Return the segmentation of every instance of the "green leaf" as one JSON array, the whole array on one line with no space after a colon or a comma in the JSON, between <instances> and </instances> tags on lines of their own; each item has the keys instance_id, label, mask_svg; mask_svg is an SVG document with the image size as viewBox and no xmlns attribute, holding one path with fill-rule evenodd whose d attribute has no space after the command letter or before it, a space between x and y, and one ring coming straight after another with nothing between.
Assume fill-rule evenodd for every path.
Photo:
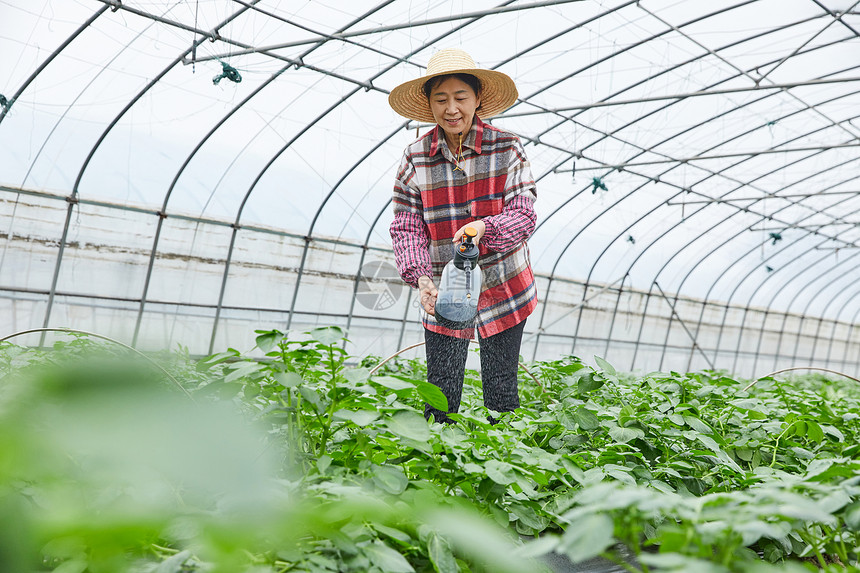
<instances>
[{"instance_id":1,"label":"green leaf","mask_svg":"<svg viewBox=\"0 0 860 573\"><path fill-rule=\"evenodd\" d=\"M635 428L612 427L609 431L610 436L616 441L620 443L626 443L634 439L644 437L645 433L641 429Z\"/></svg>"},{"instance_id":2,"label":"green leaf","mask_svg":"<svg viewBox=\"0 0 860 573\"><path fill-rule=\"evenodd\" d=\"M431 383L422 381L417 383L417 388L419 396L432 407L443 412L447 412L449 407L448 401L446 397L439 387Z\"/></svg>"},{"instance_id":3,"label":"green leaf","mask_svg":"<svg viewBox=\"0 0 860 573\"><path fill-rule=\"evenodd\" d=\"M216 380L196 390L194 395L212 396L216 396L221 399L228 400L233 398L242 390L243 386L240 382L225 383L223 380Z\"/></svg>"},{"instance_id":4,"label":"green leaf","mask_svg":"<svg viewBox=\"0 0 860 573\"><path fill-rule=\"evenodd\" d=\"M377 539L370 544L362 548L364 553L376 567L385 572L396 573L414 573L414 569L402 555L381 541Z\"/></svg>"},{"instance_id":5,"label":"green leaf","mask_svg":"<svg viewBox=\"0 0 860 573\"><path fill-rule=\"evenodd\" d=\"M284 337L284 333L277 330L264 331L260 330L255 330L256 333L259 333L255 340L257 347L261 349L265 353L269 352Z\"/></svg>"},{"instance_id":6,"label":"green leaf","mask_svg":"<svg viewBox=\"0 0 860 573\"><path fill-rule=\"evenodd\" d=\"M608 476L612 477L621 482L631 486L636 486L637 484L635 479L629 472L619 469L605 469L608 467L604 465L604 471ZM615 468L619 468L616 465Z\"/></svg>"},{"instance_id":7,"label":"green leaf","mask_svg":"<svg viewBox=\"0 0 860 573\"><path fill-rule=\"evenodd\" d=\"M354 384L361 383L367 381L369 377L370 369L362 367L360 368L352 368L344 370L342 374L346 380Z\"/></svg>"},{"instance_id":8,"label":"green leaf","mask_svg":"<svg viewBox=\"0 0 860 573\"><path fill-rule=\"evenodd\" d=\"M448 508L439 506L438 502L426 507L423 521L427 523L448 540L451 545L464 560L481 565L480 570L495 573L521 573L539 570L532 564L514 553L516 546L507 533L476 512L465 507ZM499 507L490 503L490 508Z\"/></svg>"},{"instance_id":9,"label":"green leaf","mask_svg":"<svg viewBox=\"0 0 860 573\"><path fill-rule=\"evenodd\" d=\"M405 544L412 543L412 537L402 530L386 526L377 522L373 522L372 525L374 529L392 538Z\"/></svg>"},{"instance_id":10,"label":"green leaf","mask_svg":"<svg viewBox=\"0 0 860 573\"><path fill-rule=\"evenodd\" d=\"M556 417L563 427L568 430L577 430L577 421L574 413L573 413L568 410L564 409L565 410L558 410L556 413Z\"/></svg>"},{"instance_id":11,"label":"green leaf","mask_svg":"<svg viewBox=\"0 0 860 573\"><path fill-rule=\"evenodd\" d=\"M604 371L610 375L615 375L616 371L612 365L608 362L602 358L594 354L594 359L597 365Z\"/></svg>"},{"instance_id":12,"label":"green leaf","mask_svg":"<svg viewBox=\"0 0 860 573\"><path fill-rule=\"evenodd\" d=\"M396 435L421 442L425 442L430 439L430 429L427 422L422 415L415 412L405 410L396 412L386 423L387 428Z\"/></svg>"},{"instance_id":13,"label":"green leaf","mask_svg":"<svg viewBox=\"0 0 860 573\"><path fill-rule=\"evenodd\" d=\"M415 387L417 383L410 381L406 381L390 376L378 376L371 378L371 381L393 390L397 391Z\"/></svg>"},{"instance_id":14,"label":"green leaf","mask_svg":"<svg viewBox=\"0 0 860 573\"><path fill-rule=\"evenodd\" d=\"M832 515L822 510L813 502L809 500L801 499L798 495L794 500L778 505L775 509L775 513L778 515L801 520L819 522L829 523L833 521Z\"/></svg>"},{"instance_id":15,"label":"green leaf","mask_svg":"<svg viewBox=\"0 0 860 573\"><path fill-rule=\"evenodd\" d=\"M325 474L326 471L330 466L332 462L332 458L328 455L324 453L317 461L317 467L320 474Z\"/></svg>"},{"instance_id":16,"label":"green leaf","mask_svg":"<svg viewBox=\"0 0 860 573\"><path fill-rule=\"evenodd\" d=\"M577 387L579 394L584 394L598 389L604 385L605 381L594 376L594 373L587 373L579 378Z\"/></svg>"},{"instance_id":17,"label":"green leaf","mask_svg":"<svg viewBox=\"0 0 860 573\"><path fill-rule=\"evenodd\" d=\"M318 393L314 390L303 385L299 390L303 398L308 402L313 405L314 409L318 412L322 412L324 408L322 406L321 399Z\"/></svg>"},{"instance_id":18,"label":"green leaf","mask_svg":"<svg viewBox=\"0 0 860 573\"><path fill-rule=\"evenodd\" d=\"M747 521L741 521L732 524L730 529L742 535L742 542L744 546L749 546L763 538L778 539L788 534L791 528L789 524L782 522L770 523L755 519Z\"/></svg>"},{"instance_id":19,"label":"green leaf","mask_svg":"<svg viewBox=\"0 0 860 573\"><path fill-rule=\"evenodd\" d=\"M88 562L84 559L72 559L64 562L55 569L54 568L53 573L82 573L88 569Z\"/></svg>"},{"instance_id":20,"label":"green leaf","mask_svg":"<svg viewBox=\"0 0 860 573\"><path fill-rule=\"evenodd\" d=\"M560 366L555 369L558 373L565 375L569 375L585 367L585 365L579 362L574 363Z\"/></svg>"},{"instance_id":21,"label":"green leaf","mask_svg":"<svg viewBox=\"0 0 860 573\"><path fill-rule=\"evenodd\" d=\"M534 508L523 503L514 502L508 507L508 511L518 519L523 524L527 527L537 531L541 531L547 527L548 523L548 519L544 516L539 515Z\"/></svg>"},{"instance_id":22,"label":"green leaf","mask_svg":"<svg viewBox=\"0 0 860 573\"><path fill-rule=\"evenodd\" d=\"M845 441L844 435L840 430L833 426L829 425L820 426L823 432L832 436L839 442L841 443Z\"/></svg>"},{"instance_id":23,"label":"green leaf","mask_svg":"<svg viewBox=\"0 0 860 573\"><path fill-rule=\"evenodd\" d=\"M243 396L248 399L253 398L261 394L261 388L259 384L255 382L249 382L245 384L243 391Z\"/></svg>"},{"instance_id":24,"label":"green leaf","mask_svg":"<svg viewBox=\"0 0 860 573\"><path fill-rule=\"evenodd\" d=\"M814 442L819 443L823 441L824 437L824 431L820 425L816 421L812 420L807 420L807 430L806 435L808 439Z\"/></svg>"},{"instance_id":25,"label":"green leaf","mask_svg":"<svg viewBox=\"0 0 860 573\"><path fill-rule=\"evenodd\" d=\"M493 481L501 485L505 485L513 483L516 479L512 466L509 463L496 460L488 460L485 464L485 471L488 477Z\"/></svg>"},{"instance_id":26,"label":"green leaf","mask_svg":"<svg viewBox=\"0 0 860 573\"><path fill-rule=\"evenodd\" d=\"M183 566L187 560L191 557L191 551L187 550L184 550L172 556L164 561L155 569L154 573L180 573L184 570Z\"/></svg>"},{"instance_id":27,"label":"green leaf","mask_svg":"<svg viewBox=\"0 0 860 573\"><path fill-rule=\"evenodd\" d=\"M596 414L583 406L581 406L574 412L574 419L579 427L583 430L588 431L594 430L599 427L599 420Z\"/></svg>"},{"instance_id":28,"label":"green leaf","mask_svg":"<svg viewBox=\"0 0 860 573\"><path fill-rule=\"evenodd\" d=\"M748 462L752 460L754 452L753 450L745 448L737 448L734 452L737 457L742 460Z\"/></svg>"},{"instance_id":29,"label":"green leaf","mask_svg":"<svg viewBox=\"0 0 860 573\"><path fill-rule=\"evenodd\" d=\"M341 409L334 412L333 417L337 419L350 421L361 427L365 427L372 422L378 419L380 415L379 412L370 410L351 410Z\"/></svg>"},{"instance_id":30,"label":"green leaf","mask_svg":"<svg viewBox=\"0 0 860 573\"><path fill-rule=\"evenodd\" d=\"M696 417L687 415L684 415L683 418L685 423L692 428L700 433L709 435L714 433L713 429L703 422L703 421Z\"/></svg>"},{"instance_id":31,"label":"green leaf","mask_svg":"<svg viewBox=\"0 0 860 573\"><path fill-rule=\"evenodd\" d=\"M807 424L805 420L796 420L792 425L790 431L786 432L786 436L793 434L799 437L805 437L807 430Z\"/></svg>"},{"instance_id":32,"label":"green leaf","mask_svg":"<svg viewBox=\"0 0 860 573\"><path fill-rule=\"evenodd\" d=\"M557 551L564 553L573 563L579 563L599 555L614 543L614 527L612 519L607 514L591 514L570 524L562 536Z\"/></svg>"},{"instance_id":33,"label":"green leaf","mask_svg":"<svg viewBox=\"0 0 860 573\"><path fill-rule=\"evenodd\" d=\"M290 388L298 386L305 382L303 378L296 372L278 372L272 375L274 379L285 388Z\"/></svg>"},{"instance_id":34,"label":"green leaf","mask_svg":"<svg viewBox=\"0 0 860 573\"><path fill-rule=\"evenodd\" d=\"M860 532L860 501L857 501L846 507L843 514L843 519L847 527L854 532Z\"/></svg>"},{"instance_id":35,"label":"green leaf","mask_svg":"<svg viewBox=\"0 0 860 573\"><path fill-rule=\"evenodd\" d=\"M334 326L329 326L314 329L309 332L312 337L321 343L328 346L335 344L342 340L344 337L344 332L340 327Z\"/></svg>"},{"instance_id":36,"label":"green leaf","mask_svg":"<svg viewBox=\"0 0 860 573\"><path fill-rule=\"evenodd\" d=\"M851 503L852 499L845 491L840 490L836 490L817 502L818 507L822 510L829 513L835 513Z\"/></svg>"},{"instance_id":37,"label":"green leaf","mask_svg":"<svg viewBox=\"0 0 860 573\"><path fill-rule=\"evenodd\" d=\"M804 479L808 480L820 474L830 468L835 461L831 459L815 459L809 463L806 469L806 474Z\"/></svg>"},{"instance_id":38,"label":"green leaf","mask_svg":"<svg viewBox=\"0 0 860 573\"><path fill-rule=\"evenodd\" d=\"M214 366L228 360L239 357L241 355L236 349L230 349L227 351L212 355L197 363L196 370L201 371L205 371Z\"/></svg>"},{"instance_id":39,"label":"green leaf","mask_svg":"<svg viewBox=\"0 0 860 573\"><path fill-rule=\"evenodd\" d=\"M391 494L398 495L404 491L408 485L409 481L401 468L393 466L386 466L372 465L373 479L374 483L381 489Z\"/></svg>"},{"instance_id":40,"label":"green leaf","mask_svg":"<svg viewBox=\"0 0 860 573\"><path fill-rule=\"evenodd\" d=\"M224 379L227 384L241 378L247 377L256 372L258 372L264 368L262 364L252 361L247 361L238 364Z\"/></svg>"},{"instance_id":41,"label":"green leaf","mask_svg":"<svg viewBox=\"0 0 860 573\"><path fill-rule=\"evenodd\" d=\"M575 464L576 463L566 457L562 457L560 461L561 461L562 465L566 471L568 476L577 482L581 484L585 482L585 475L581 468Z\"/></svg>"},{"instance_id":42,"label":"green leaf","mask_svg":"<svg viewBox=\"0 0 860 573\"><path fill-rule=\"evenodd\" d=\"M709 436L700 434L695 437L699 441L709 449L716 452L721 451L719 445L714 439Z\"/></svg>"},{"instance_id":43,"label":"green leaf","mask_svg":"<svg viewBox=\"0 0 860 573\"><path fill-rule=\"evenodd\" d=\"M452 551L448 543L434 532L428 536L427 544L427 548L429 556L434 568L437 573L458 573L460 569L457 564Z\"/></svg>"}]
</instances>

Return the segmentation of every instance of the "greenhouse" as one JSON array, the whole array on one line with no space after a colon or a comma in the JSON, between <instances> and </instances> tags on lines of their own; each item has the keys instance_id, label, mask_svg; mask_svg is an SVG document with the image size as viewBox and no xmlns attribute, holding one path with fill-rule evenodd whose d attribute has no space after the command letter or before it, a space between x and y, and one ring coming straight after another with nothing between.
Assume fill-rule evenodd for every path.
<instances>
[{"instance_id":1,"label":"greenhouse","mask_svg":"<svg viewBox=\"0 0 860 573\"><path fill-rule=\"evenodd\" d=\"M437 0L0 0L0 432L9 436L0 457L0 570L73 573L131 571L539 571L760 571L855 570L860 552L860 448L856 447L860 351L860 115L860 1L848 0ZM487 78L508 77L517 88L506 105L490 112L491 83L479 80L470 134L511 134L533 182L533 227L519 244L537 292L520 323L517 411L480 401L488 364L470 350L459 414L425 362L426 314L421 290L408 283L394 240L409 187L398 179L416 141L438 141L464 176L444 125L395 111L401 87L432 75L434 56L463 49ZM115 389L100 399L75 393L98 377L168 385L168 398ZM181 414L188 404L230 404L242 412L220 424L215 410ZM183 481L190 512L166 501L163 479ZM130 458L107 435L115 423L129 447L165 454ZM425 423L424 407L453 411L453 425ZM225 499L257 509L220 521ZM219 458L248 470L221 476ZM131 407L138 398L166 418ZM487 245L500 231L483 223ZM78 360L94 352L92 374ZM9 518L30 524L16 531ZM199 466L184 456L198 450Z\"/></svg>"}]
</instances>

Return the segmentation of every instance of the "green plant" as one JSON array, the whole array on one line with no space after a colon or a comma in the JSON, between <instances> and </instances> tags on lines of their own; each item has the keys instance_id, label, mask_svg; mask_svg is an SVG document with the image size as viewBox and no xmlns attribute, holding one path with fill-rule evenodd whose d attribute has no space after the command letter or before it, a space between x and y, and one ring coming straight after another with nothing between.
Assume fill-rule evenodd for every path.
<instances>
[{"instance_id":1,"label":"green plant","mask_svg":"<svg viewBox=\"0 0 860 573\"><path fill-rule=\"evenodd\" d=\"M244 355L232 349L195 362L184 351L158 356L160 363L191 395L190 400L155 369L77 337L48 351L0 345L0 428L9 438L0 445L0 513L23 526L0 534L0 548L13 547L2 570L72 571L502 571L541 570L535 559L555 550L578 562L599 555L629 570L742 572L856 569L860 530L857 389L852 383L805 375L786 382L766 378L749 390L722 372L621 374L599 356L591 367L574 356L528 365L543 387L523 375L520 387L522 408L490 426L480 400L479 373L467 371L463 405L454 426L427 424L422 415L424 401L445 409L444 396L425 380L426 370L421 360L397 360L369 376L376 359L353 360L344 350L344 333L333 326L301 334L258 330L256 344L263 356Z\"/></svg>"}]
</instances>

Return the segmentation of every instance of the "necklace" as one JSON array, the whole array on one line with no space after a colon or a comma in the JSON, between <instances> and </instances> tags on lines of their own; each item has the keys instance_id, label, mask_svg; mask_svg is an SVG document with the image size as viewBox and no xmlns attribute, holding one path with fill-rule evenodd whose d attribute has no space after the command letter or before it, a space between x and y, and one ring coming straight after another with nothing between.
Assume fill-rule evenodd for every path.
<instances>
[{"instance_id":1,"label":"necklace","mask_svg":"<svg viewBox=\"0 0 860 573\"><path fill-rule=\"evenodd\" d=\"M459 136L458 150L454 160L455 166L454 171L464 171L460 164L463 160L462 139L462 133L460 133Z\"/></svg>"}]
</instances>

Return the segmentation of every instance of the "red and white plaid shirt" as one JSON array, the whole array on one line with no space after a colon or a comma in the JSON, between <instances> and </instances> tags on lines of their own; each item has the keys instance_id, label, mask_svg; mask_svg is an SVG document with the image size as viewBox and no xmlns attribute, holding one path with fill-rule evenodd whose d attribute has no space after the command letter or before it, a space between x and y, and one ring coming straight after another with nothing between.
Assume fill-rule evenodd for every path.
<instances>
[{"instance_id":1,"label":"red and white plaid shirt","mask_svg":"<svg viewBox=\"0 0 860 573\"><path fill-rule=\"evenodd\" d=\"M438 286L444 265L453 258L455 246L452 240L456 231L467 223L481 218L487 226L479 245L479 265L484 276L478 307L477 326L483 339L521 323L537 306L537 293L526 240L534 231L536 216L533 206L536 196L536 188L523 147L517 136L484 123L476 115L472 127L464 139L462 156L458 161L452 153L438 125L406 148L396 178L393 197L394 217L390 230L397 267L404 281L415 288L420 275L430 276ZM439 325L432 316L422 313L424 326L432 331L462 338L474 338L474 329L452 330Z\"/></svg>"}]
</instances>

